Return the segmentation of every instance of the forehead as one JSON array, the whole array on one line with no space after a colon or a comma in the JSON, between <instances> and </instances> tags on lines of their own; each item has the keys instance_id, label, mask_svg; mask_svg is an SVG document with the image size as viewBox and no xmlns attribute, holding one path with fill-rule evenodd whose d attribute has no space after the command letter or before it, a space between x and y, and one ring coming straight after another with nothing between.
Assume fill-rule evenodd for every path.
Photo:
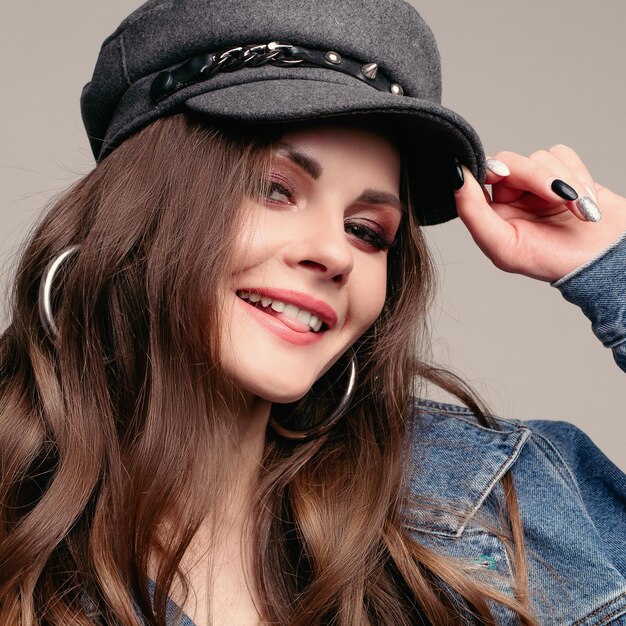
<instances>
[{"instance_id":1,"label":"forehead","mask_svg":"<svg viewBox=\"0 0 626 626\"><path fill-rule=\"evenodd\" d=\"M288 158L299 166L314 179L320 178L326 166L334 170L340 169L357 175L362 174L387 179L395 186L399 180L401 156L398 147L385 132L376 128L370 128L363 124L321 123L287 129L274 143L274 155Z\"/></svg>"}]
</instances>

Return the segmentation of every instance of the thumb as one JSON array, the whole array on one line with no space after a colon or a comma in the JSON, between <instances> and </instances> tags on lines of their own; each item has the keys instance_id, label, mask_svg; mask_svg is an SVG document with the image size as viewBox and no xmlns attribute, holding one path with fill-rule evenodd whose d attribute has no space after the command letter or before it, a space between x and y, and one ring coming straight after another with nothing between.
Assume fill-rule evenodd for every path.
<instances>
[{"instance_id":1,"label":"thumb","mask_svg":"<svg viewBox=\"0 0 626 626\"><path fill-rule=\"evenodd\" d=\"M478 182L466 166L461 166L464 184L454 192L455 199L458 215L469 231L472 237L481 250L497 265L497 260L499 253L516 235L514 227L501 217L491 208L489 195Z\"/></svg>"}]
</instances>

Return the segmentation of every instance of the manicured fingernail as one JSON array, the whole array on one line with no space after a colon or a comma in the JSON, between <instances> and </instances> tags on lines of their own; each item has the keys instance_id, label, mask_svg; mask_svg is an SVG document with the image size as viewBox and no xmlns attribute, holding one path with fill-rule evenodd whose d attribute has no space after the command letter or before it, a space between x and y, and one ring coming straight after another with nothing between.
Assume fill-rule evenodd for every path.
<instances>
[{"instance_id":1,"label":"manicured fingernail","mask_svg":"<svg viewBox=\"0 0 626 626\"><path fill-rule=\"evenodd\" d=\"M580 198L576 201L576 205L588 221L594 222L598 222L603 217L596 203L589 196L585 196Z\"/></svg>"},{"instance_id":2,"label":"manicured fingernail","mask_svg":"<svg viewBox=\"0 0 626 626\"><path fill-rule=\"evenodd\" d=\"M499 176L505 177L510 175L510 171L506 164L499 160L494 158L488 158L486 162L486 166L488 170Z\"/></svg>"},{"instance_id":3,"label":"manicured fingernail","mask_svg":"<svg viewBox=\"0 0 626 626\"><path fill-rule=\"evenodd\" d=\"M578 195L574 188L569 185L563 181L559 179L555 179L551 185L551 189L560 197L565 200L572 201L578 199Z\"/></svg>"},{"instance_id":4,"label":"manicured fingernail","mask_svg":"<svg viewBox=\"0 0 626 626\"><path fill-rule=\"evenodd\" d=\"M451 182L454 190L457 191L461 189L464 183L464 177L463 173L459 159L455 157L451 176Z\"/></svg>"},{"instance_id":5,"label":"manicured fingernail","mask_svg":"<svg viewBox=\"0 0 626 626\"><path fill-rule=\"evenodd\" d=\"M591 187L587 185L585 185L585 188L589 194L589 195L594 202L597 203L597 196L595 190Z\"/></svg>"}]
</instances>

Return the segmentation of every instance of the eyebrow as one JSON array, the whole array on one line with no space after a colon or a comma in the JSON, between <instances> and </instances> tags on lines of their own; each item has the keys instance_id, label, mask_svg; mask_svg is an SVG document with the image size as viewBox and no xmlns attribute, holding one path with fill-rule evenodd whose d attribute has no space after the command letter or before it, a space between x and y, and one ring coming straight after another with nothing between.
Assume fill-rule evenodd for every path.
<instances>
[{"instance_id":1,"label":"eyebrow","mask_svg":"<svg viewBox=\"0 0 626 626\"><path fill-rule=\"evenodd\" d=\"M319 179L323 170L321 164L315 159L306 153L297 149L290 144L280 141L277 145L277 153L285 156L297 165L315 180ZM391 193L379 190L368 188L361 194L356 201L376 205L388 205L402 213L404 211L402 203L397 196Z\"/></svg>"}]
</instances>

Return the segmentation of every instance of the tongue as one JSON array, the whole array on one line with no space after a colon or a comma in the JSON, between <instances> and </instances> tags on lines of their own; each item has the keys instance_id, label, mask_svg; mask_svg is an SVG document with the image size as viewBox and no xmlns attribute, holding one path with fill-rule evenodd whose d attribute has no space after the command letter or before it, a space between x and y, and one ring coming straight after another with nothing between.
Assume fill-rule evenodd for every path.
<instances>
[{"instance_id":1,"label":"tongue","mask_svg":"<svg viewBox=\"0 0 626 626\"><path fill-rule=\"evenodd\" d=\"M259 302L256 306L265 313L274 317L278 319L283 323L294 331L304 333L312 331L311 327L307 324L288 318L282 313L277 312L271 308L271 306L266 307L262 307Z\"/></svg>"}]
</instances>

